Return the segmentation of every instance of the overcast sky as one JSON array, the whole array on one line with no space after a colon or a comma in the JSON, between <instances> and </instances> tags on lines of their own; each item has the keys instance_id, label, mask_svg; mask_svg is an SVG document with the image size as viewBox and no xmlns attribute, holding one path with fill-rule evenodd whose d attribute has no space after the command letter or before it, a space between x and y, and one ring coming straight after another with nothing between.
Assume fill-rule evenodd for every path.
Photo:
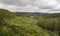
<instances>
[{"instance_id":1,"label":"overcast sky","mask_svg":"<svg viewBox=\"0 0 60 36\"><path fill-rule=\"evenodd\" d=\"M35 12L49 13L58 13L59 12L60 14L60 0L0 0L0 8L9 9L7 10L16 11L20 11L18 12L22 11L26 12L24 11Z\"/></svg>"}]
</instances>

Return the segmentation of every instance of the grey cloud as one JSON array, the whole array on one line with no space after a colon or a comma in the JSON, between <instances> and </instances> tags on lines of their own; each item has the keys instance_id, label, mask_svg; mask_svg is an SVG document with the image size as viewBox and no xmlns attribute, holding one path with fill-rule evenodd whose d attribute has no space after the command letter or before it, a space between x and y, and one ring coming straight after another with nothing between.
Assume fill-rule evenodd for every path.
<instances>
[{"instance_id":1,"label":"grey cloud","mask_svg":"<svg viewBox=\"0 0 60 36\"><path fill-rule=\"evenodd\" d=\"M0 2L2 2L5 5L6 8L8 8L6 7L7 4L9 6L8 9L11 9L15 11L42 11L42 12L60 11L59 7L60 8L59 4L60 5L59 1L60 2L60 0L0 0ZM15 5L13 7L10 7L10 5ZM10 8L9 7L10 7Z\"/></svg>"},{"instance_id":2,"label":"grey cloud","mask_svg":"<svg viewBox=\"0 0 60 36\"><path fill-rule=\"evenodd\" d=\"M0 0L2 3L13 5L24 6L32 3L31 2L30 0Z\"/></svg>"}]
</instances>

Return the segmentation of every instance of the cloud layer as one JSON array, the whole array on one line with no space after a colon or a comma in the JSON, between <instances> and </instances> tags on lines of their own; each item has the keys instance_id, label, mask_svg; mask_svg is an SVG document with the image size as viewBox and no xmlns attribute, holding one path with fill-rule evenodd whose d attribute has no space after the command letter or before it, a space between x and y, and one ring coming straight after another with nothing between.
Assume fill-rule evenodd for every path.
<instances>
[{"instance_id":1,"label":"cloud layer","mask_svg":"<svg viewBox=\"0 0 60 36\"><path fill-rule=\"evenodd\" d=\"M20 11L18 12L23 11L36 12L51 13L58 13L59 12L60 14L60 0L0 0L0 8L3 8L8 9L12 11Z\"/></svg>"}]
</instances>

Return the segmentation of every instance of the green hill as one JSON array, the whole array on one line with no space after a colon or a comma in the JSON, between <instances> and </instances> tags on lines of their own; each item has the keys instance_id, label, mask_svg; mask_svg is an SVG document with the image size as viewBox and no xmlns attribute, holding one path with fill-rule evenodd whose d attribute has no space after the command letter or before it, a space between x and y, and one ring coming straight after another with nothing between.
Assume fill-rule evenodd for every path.
<instances>
[{"instance_id":1,"label":"green hill","mask_svg":"<svg viewBox=\"0 0 60 36\"><path fill-rule=\"evenodd\" d=\"M24 17L24 16L16 16L16 14L15 13L10 12L11 11L5 10L5 9L0 9L0 36L58 36L57 32L54 32L54 31L50 31L51 30L45 29L42 26L46 26L44 24L46 24L48 26L49 26L48 23L47 24L43 22L45 22L45 19L40 19L40 18L42 18L42 17L39 17L39 19L36 20L37 19L29 18L29 17ZM51 27L48 27L51 28ZM49 21L50 22L50 20ZM41 20L41 21L40 20ZM58 21L58 20L57 20ZM42 25L43 24L43 25Z\"/></svg>"}]
</instances>

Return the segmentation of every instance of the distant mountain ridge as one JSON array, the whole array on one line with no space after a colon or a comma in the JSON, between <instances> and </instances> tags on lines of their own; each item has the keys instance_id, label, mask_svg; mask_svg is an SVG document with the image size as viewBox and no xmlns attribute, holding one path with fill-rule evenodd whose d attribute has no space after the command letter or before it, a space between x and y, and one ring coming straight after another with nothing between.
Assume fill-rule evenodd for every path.
<instances>
[{"instance_id":1,"label":"distant mountain ridge","mask_svg":"<svg viewBox=\"0 0 60 36\"><path fill-rule=\"evenodd\" d=\"M19 15L31 16L39 16L50 17L60 17L60 13L51 13L53 14L49 13L44 13L32 12L14 12Z\"/></svg>"},{"instance_id":2,"label":"distant mountain ridge","mask_svg":"<svg viewBox=\"0 0 60 36\"><path fill-rule=\"evenodd\" d=\"M17 14L29 15L34 16L39 16L43 14L48 14L50 13L45 13L33 12L14 12Z\"/></svg>"}]
</instances>

